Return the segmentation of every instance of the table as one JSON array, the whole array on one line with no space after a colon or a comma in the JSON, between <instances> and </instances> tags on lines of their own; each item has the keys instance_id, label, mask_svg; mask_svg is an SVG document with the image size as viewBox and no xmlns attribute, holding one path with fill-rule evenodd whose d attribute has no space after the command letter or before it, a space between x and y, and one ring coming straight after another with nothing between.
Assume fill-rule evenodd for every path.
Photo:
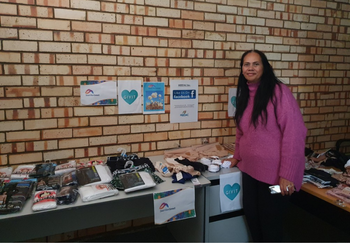
<instances>
[{"instance_id":1,"label":"table","mask_svg":"<svg viewBox=\"0 0 350 243\"><path fill-rule=\"evenodd\" d=\"M1 241L22 241L67 232L98 226L120 222L140 218L153 216L153 193L179 189L194 186L190 181L184 184L176 183L172 183L172 178L161 177L165 181L152 188L134 192L127 194L120 190L118 195L89 202L83 202L79 196L77 200L73 205L60 205L55 209L44 211L34 212L31 210L33 197L28 200L21 212L4 215L0 215L0 235ZM181 231L181 236L186 235L186 241L192 241L203 242L204 238L204 219L205 187L210 185L210 181L201 175L198 179L200 183L195 189L195 194L196 218L193 218L168 224L170 229L175 233ZM148 157L152 162L163 161L163 155ZM183 223L192 227L180 227Z\"/></svg>"}]
</instances>

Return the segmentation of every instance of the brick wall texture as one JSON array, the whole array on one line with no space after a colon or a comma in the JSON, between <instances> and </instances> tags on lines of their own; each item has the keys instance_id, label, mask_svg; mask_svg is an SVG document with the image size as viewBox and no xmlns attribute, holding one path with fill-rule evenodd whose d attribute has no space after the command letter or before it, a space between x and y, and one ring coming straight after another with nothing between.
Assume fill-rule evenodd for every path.
<instances>
[{"instance_id":1,"label":"brick wall texture","mask_svg":"<svg viewBox=\"0 0 350 243\"><path fill-rule=\"evenodd\" d=\"M315 150L333 148L337 140L350 137L350 0L271 0L267 1L243 0L76 0L0 0L0 162L2 166L73 159L84 160L103 158L117 153L119 147L142 156L158 155L169 149L200 144L206 138L208 142L235 143L235 123L227 114L228 90L237 86L240 57L244 51L255 48L265 52L274 68L277 76L289 86L300 106L308 130L307 145ZM162 81L166 84L165 113L149 115L138 114L118 115L118 106L80 106L80 85L81 80L127 80ZM199 84L199 107L198 122L171 124L169 117L170 108L169 85L171 79L197 79Z\"/></svg>"}]
</instances>

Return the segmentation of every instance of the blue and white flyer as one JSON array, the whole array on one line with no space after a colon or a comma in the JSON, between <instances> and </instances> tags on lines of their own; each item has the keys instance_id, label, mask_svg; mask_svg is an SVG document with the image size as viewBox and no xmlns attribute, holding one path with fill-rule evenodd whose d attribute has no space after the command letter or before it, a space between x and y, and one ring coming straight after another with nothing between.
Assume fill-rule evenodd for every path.
<instances>
[{"instance_id":1,"label":"blue and white flyer","mask_svg":"<svg viewBox=\"0 0 350 243\"><path fill-rule=\"evenodd\" d=\"M144 82L143 87L143 100L144 98L143 105L143 113L146 114L165 113L164 102L164 93L165 87L164 82Z\"/></svg>"},{"instance_id":2,"label":"blue and white flyer","mask_svg":"<svg viewBox=\"0 0 350 243\"><path fill-rule=\"evenodd\" d=\"M117 92L116 81L108 81L104 80L100 81L96 80L92 80L90 81L81 81L80 86L80 91L81 105L116 105L117 103Z\"/></svg>"},{"instance_id":3,"label":"blue and white flyer","mask_svg":"<svg viewBox=\"0 0 350 243\"><path fill-rule=\"evenodd\" d=\"M229 89L228 104L228 115L229 117L233 117L235 116L236 106L236 98L237 88L231 88Z\"/></svg>"},{"instance_id":4,"label":"blue and white flyer","mask_svg":"<svg viewBox=\"0 0 350 243\"><path fill-rule=\"evenodd\" d=\"M141 80L119 80L118 83L118 96L119 114L140 113L142 113L141 100Z\"/></svg>"},{"instance_id":5,"label":"blue and white flyer","mask_svg":"<svg viewBox=\"0 0 350 243\"><path fill-rule=\"evenodd\" d=\"M198 80L170 80L170 122L173 123L194 122L198 121Z\"/></svg>"}]
</instances>

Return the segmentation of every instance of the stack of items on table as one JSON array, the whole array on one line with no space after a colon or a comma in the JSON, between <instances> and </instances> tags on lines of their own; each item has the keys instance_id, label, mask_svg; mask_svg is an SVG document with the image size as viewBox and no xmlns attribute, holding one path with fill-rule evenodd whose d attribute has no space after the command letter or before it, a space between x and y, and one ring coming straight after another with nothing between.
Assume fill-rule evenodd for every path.
<instances>
[{"instance_id":1,"label":"stack of items on table","mask_svg":"<svg viewBox=\"0 0 350 243\"><path fill-rule=\"evenodd\" d=\"M350 203L350 159L344 154L336 150L331 149L324 152L320 154L315 153L310 149L306 148L305 151L306 160L304 177L303 180L305 182L309 182L315 185L320 188L332 188L327 191L327 194L335 197L347 203ZM336 169L330 168L324 168L327 167L333 167Z\"/></svg>"},{"instance_id":2,"label":"stack of items on table","mask_svg":"<svg viewBox=\"0 0 350 243\"><path fill-rule=\"evenodd\" d=\"M219 158L228 158L228 152L223 146L218 143L214 143L212 144L197 145L186 148L182 148L166 151L165 150L164 157L164 161L158 161L154 164L156 169L163 177L172 177L174 183L184 183L188 180L198 177L203 172L207 171L214 172L218 172L222 168L229 168L231 164L229 161L224 161Z\"/></svg>"},{"instance_id":3,"label":"stack of items on table","mask_svg":"<svg viewBox=\"0 0 350 243\"><path fill-rule=\"evenodd\" d=\"M155 170L152 164L148 158L139 158L134 154L131 159L125 154L120 156L108 157L106 162L98 160L76 163L76 161L70 161L66 163L58 164L49 162L40 164L26 165L20 165L14 169L11 167L0 168L0 214L14 213L21 211L28 198L32 198L32 210L37 211L53 209L58 205L75 203L79 194L83 202L90 201L102 198L116 195L127 187L137 187L130 191L143 189L164 182L161 178L154 174ZM126 181L121 178L121 174L130 174L139 176L137 183L134 178L128 177ZM119 158L123 158L123 163L117 163L112 159ZM135 161L137 166L131 164ZM141 185L147 183L147 187ZM123 182L128 183L124 186Z\"/></svg>"}]
</instances>

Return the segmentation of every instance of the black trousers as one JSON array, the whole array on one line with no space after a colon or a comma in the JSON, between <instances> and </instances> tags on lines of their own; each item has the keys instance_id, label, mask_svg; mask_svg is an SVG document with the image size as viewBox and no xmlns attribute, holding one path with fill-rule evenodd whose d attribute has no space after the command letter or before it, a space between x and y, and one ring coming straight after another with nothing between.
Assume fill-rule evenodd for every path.
<instances>
[{"instance_id":1,"label":"black trousers","mask_svg":"<svg viewBox=\"0 0 350 243\"><path fill-rule=\"evenodd\" d=\"M252 238L254 242L279 242L283 241L283 221L288 209L289 201L290 196L283 196L280 194L271 194L269 188L270 185L259 181L253 178L246 173L242 173L243 191L243 207Z\"/></svg>"}]
</instances>

